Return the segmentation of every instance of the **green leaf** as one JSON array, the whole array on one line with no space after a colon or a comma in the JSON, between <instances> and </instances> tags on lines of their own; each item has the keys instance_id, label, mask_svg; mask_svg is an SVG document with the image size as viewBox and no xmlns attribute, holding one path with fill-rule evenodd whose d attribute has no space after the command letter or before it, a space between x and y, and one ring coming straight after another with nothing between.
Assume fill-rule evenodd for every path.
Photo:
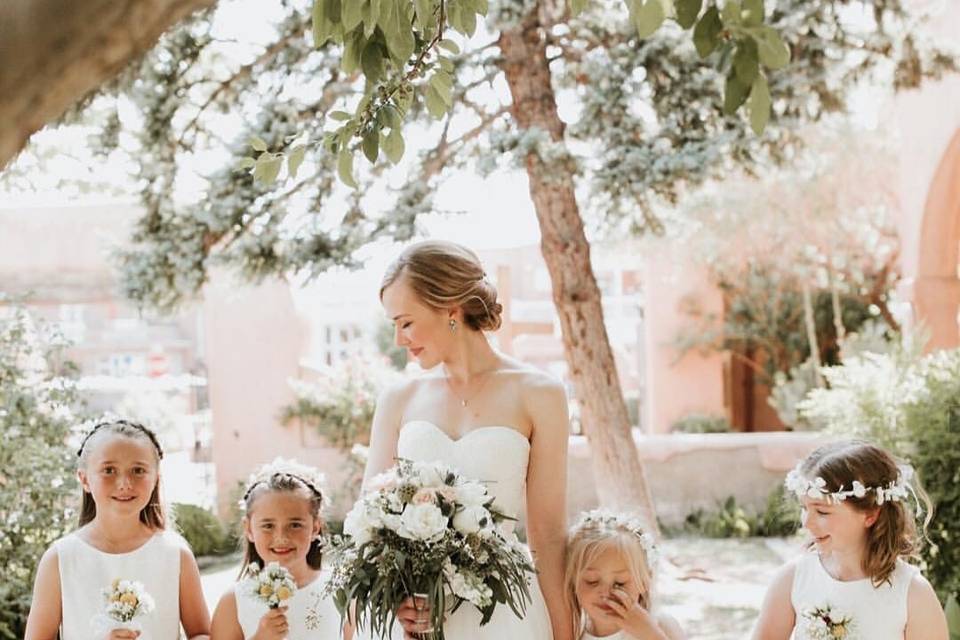
<instances>
[{"instance_id":1,"label":"green leaf","mask_svg":"<svg viewBox=\"0 0 960 640\"><path fill-rule=\"evenodd\" d=\"M393 129L400 129L402 126L402 118L398 110L393 105L388 104L383 107L381 111L384 115L386 120L386 127Z\"/></svg>"},{"instance_id":2,"label":"green leaf","mask_svg":"<svg viewBox=\"0 0 960 640\"><path fill-rule=\"evenodd\" d=\"M353 152L345 146L339 151L337 165L339 177L344 184L355 189L358 187L353 175Z\"/></svg>"},{"instance_id":3,"label":"green leaf","mask_svg":"<svg viewBox=\"0 0 960 640\"><path fill-rule=\"evenodd\" d=\"M664 21L666 16L663 4L658 0L631 0L631 17L634 25L637 30L639 38L644 39L652 35L661 26Z\"/></svg>"},{"instance_id":4,"label":"green leaf","mask_svg":"<svg viewBox=\"0 0 960 640\"><path fill-rule=\"evenodd\" d=\"M741 20L741 7L740 0L725 0L721 14L721 18L724 26L729 28L740 24Z\"/></svg>"},{"instance_id":5,"label":"green leaf","mask_svg":"<svg viewBox=\"0 0 960 640\"><path fill-rule=\"evenodd\" d=\"M956 594L951 594L948 598L944 609L951 638L953 640L954 636L960 637L960 605L958 602Z\"/></svg>"},{"instance_id":6,"label":"green leaf","mask_svg":"<svg viewBox=\"0 0 960 640\"><path fill-rule=\"evenodd\" d=\"M345 33L348 33L361 24L363 17L363 7L368 0L346 0L342 8L342 14L341 19L343 27Z\"/></svg>"},{"instance_id":7,"label":"green leaf","mask_svg":"<svg viewBox=\"0 0 960 640\"><path fill-rule=\"evenodd\" d=\"M439 71L431 77L429 82L430 86L435 89L447 107L452 106L452 80L450 76L444 72Z\"/></svg>"},{"instance_id":8,"label":"green leaf","mask_svg":"<svg viewBox=\"0 0 960 640\"><path fill-rule=\"evenodd\" d=\"M249 145L255 150L261 152L267 151L267 145L265 141L261 138L257 136L252 136L249 140Z\"/></svg>"},{"instance_id":9,"label":"green leaf","mask_svg":"<svg viewBox=\"0 0 960 640\"><path fill-rule=\"evenodd\" d=\"M746 85L741 82L734 71L735 70L731 70L727 77L725 85L723 112L728 115L732 115L745 102L750 91L750 85Z\"/></svg>"},{"instance_id":10,"label":"green leaf","mask_svg":"<svg viewBox=\"0 0 960 640\"><path fill-rule=\"evenodd\" d=\"M772 70L776 70L782 68L788 64L791 58L790 51L786 44L775 29L769 26L764 26L751 32L757 42L760 62L766 67Z\"/></svg>"},{"instance_id":11,"label":"green leaf","mask_svg":"<svg viewBox=\"0 0 960 640\"><path fill-rule=\"evenodd\" d=\"M737 49L733 59L733 65L736 73L741 83L747 86L752 85L757 75L759 67L759 60L756 42L751 38L746 38L739 41L737 45Z\"/></svg>"},{"instance_id":12,"label":"green leaf","mask_svg":"<svg viewBox=\"0 0 960 640\"><path fill-rule=\"evenodd\" d=\"M460 47L452 40L448 39L444 39L438 42L438 46L446 50L452 54L457 56L460 52Z\"/></svg>"},{"instance_id":13,"label":"green leaf","mask_svg":"<svg viewBox=\"0 0 960 640\"><path fill-rule=\"evenodd\" d=\"M253 157L247 156L242 158L237 164L237 170L247 170L254 167L256 165L256 161Z\"/></svg>"},{"instance_id":14,"label":"green leaf","mask_svg":"<svg viewBox=\"0 0 960 640\"><path fill-rule=\"evenodd\" d=\"M764 0L743 0L742 12L743 24L749 27L755 27L762 24L765 17Z\"/></svg>"},{"instance_id":15,"label":"green leaf","mask_svg":"<svg viewBox=\"0 0 960 640\"><path fill-rule=\"evenodd\" d=\"M329 113L330 118L336 121L344 121L348 120L352 117L349 113L342 111L334 111Z\"/></svg>"},{"instance_id":16,"label":"green leaf","mask_svg":"<svg viewBox=\"0 0 960 640\"><path fill-rule=\"evenodd\" d=\"M694 25L702 7L702 0L675 0L677 20L683 29L688 29Z\"/></svg>"},{"instance_id":17,"label":"green leaf","mask_svg":"<svg viewBox=\"0 0 960 640\"><path fill-rule=\"evenodd\" d=\"M380 135L379 130L375 127L371 127L363 137L361 146L364 154L370 163L372 164L376 162L379 154L379 145Z\"/></svg>"},{"instance_id":18,"label":"green leaf","mask_svg":"<svg viewBox=\"0 0 960 640\"><path fill-rule=\"evenodd\" d=\"M579 15L585 8L588 0L570 0L570 7L571 17L575 17Z\"/></svg>"},{"instance_id":19,"label":"green leaf","mask_svg":"<svg viewBox=\"0 0 960 640\"><path fill-rule=\"evenodd\" d=\"M391 130L390 134L382 137L381 146L387 157L391 163L396 164L402 159L405 149L405 143L400 129L396 128Z\"/></svg>"},{"instance_id":20,"label":"green leaf","mask_svg":"<svg viewBox=\"0 0 960 640\"><path fill-rule=\"evenodd\" d=\"M306 147L302 145L298 145L290 150L287 158L288 172L291 178L295 178L300 167L305 157Z\"/></svg>"},{"instance_id":21,"label":"green leaf","mask_svg":"<svg viewBox=\"0 0 960 640\"><path fill-rule=\"evenodd\" d=\"M266 184L272 184L276 179L281 169L283 162L283 157L278 154L264 153L257 159L253 174L254 179Z\"/></svg>"},{"instance_id":22,"label":"green leaf","mask_svg":"<svg viewBox=\"0 0 960 640\"><path fill-rule=\"evenodd\" d=\"M454 74L454 63L450 59L440 56L437 61L438 66L445 72L449 74Z\"/></svg>"},{"instance_id":23,"label":"green leaf","mask_svg":"<svg viewBox=\"0 0 960 640\"><path fill-rule=\"evenodd\" d=\"M720 43L720 35L723 29L718 10L714 7L710 7L701 18L694 29L693 39L700 58L704 58L714 51Z\"/></svg>"},{"instance_id":24,"label":"green leaf","mask_svg":"<svg viewBox=\"0 0 960 640\"><path fill-rule=\"evenodd\" d=\"M766 78L762 74L758 74L753 82L747 106L752 128L756 135L761 135L765 129L770 117L771 109L771 98L768 85Z\"/></svg>"},{"instance_id":25,"label":"green leaf","mask_svg":"<svg viewBox=\"0 0 960 640\"><path fill-rule=\"evenodd\" d=\"M366 44L361 57L361 67L366 78L371 84L375 84L385 75L385 52L379 42L375 40L371 40Z\"/></svg>"},{"instance_id":26,"label":"green leaf","mask_svg":"<svg viewBox=\"0 0 960 640\"><path fill-rule=\"evenodd\" d=\"M438 119L443 117L447 110L445 102L433 85L428 85L424 94L425 103L428 111L433 118Z\"/></svg>"},{"instance_id":27,"label":"green leaf","mask_svg":"<svg viewBox=\"0 0 960 640\"><path fill-rule=\"evenodd\" d=\"M364 26L364 36L368 38L373 34L376 28L379 15L380 5L380 0L367 0L362 3L362 9L361 13Z\"/></svg>"},{"instance_id":28,"label":"green leaf","mask_svg":"<svg viewBox=\"0 0 960 640\"><path fill-rule=\"evenodd\" d=\"M345 40L341 62L341 68L346 73L352 73L360 67L360 60L365 44L365 40L362 30L354 30Z\"/></svg>"},{"instance_id":29,"label":"green leaf","mask_svg":"<svg viewBox=\"0 0 960 640\"><path fill-rule=\"evenodd\" d=\"M469 37L473 36L476 30L477 20L477 13L471 9L465 9L461 11L460 20L460 27L459 31Z\"/></svg>"},{"instance_id":30,"label":"green leaf","mask_svg":"<svg viewBox=\"0 0 960 640\"><path fill-rule=\"evenodd\" d=\"M325 0L314 0L312 11L312 30L315 48L320 48L329 39L331 26L326 14L325 7L326 3Z\"/></svg>"},{"instance_id":31,"label":"green leaf","mask_svg":"<svg viewBox=\"0 0 960 640\"><path fill-rule=\"evenodd\" d=\"M434 3L430 0L415 0L416 17L417 25L421 30L425 29L434 22Z\"/></svg>"}]
</instances>

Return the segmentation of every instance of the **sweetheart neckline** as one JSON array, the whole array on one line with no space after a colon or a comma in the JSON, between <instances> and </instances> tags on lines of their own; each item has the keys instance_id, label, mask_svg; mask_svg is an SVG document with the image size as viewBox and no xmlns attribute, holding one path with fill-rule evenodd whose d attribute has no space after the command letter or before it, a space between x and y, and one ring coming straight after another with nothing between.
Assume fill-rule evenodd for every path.
<instances>
[{"instance_id":1,"label":"sweetheart neckline","mask_svg":"<svg viewBox=\"0 0 960 640\"><path fill-rule=\"evenodd\" d=\"M434 423L427 420L410 420L403 424L400 429L400 433L411 424L422 423L428 425L454 445L456 445L462 442L478 432L492 430L503 430L511 432L514 434L529 446L531 441L518 430L511 427L498 425L493 425L478 427L472 429L458 438L454 438Z\"/></svg>"}]
</instances>

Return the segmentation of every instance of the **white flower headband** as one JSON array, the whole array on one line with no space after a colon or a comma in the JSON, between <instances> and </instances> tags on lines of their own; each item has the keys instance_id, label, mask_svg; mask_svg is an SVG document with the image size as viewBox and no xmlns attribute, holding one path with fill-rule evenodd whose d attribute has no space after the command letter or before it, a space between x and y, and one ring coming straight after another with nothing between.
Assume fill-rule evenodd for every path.
<instances>
[{"instance_id":1,"label":"white flower headband","mask_svg":"<svg viewBox=\"0 0 960 640\"><path fill-rule=\"evenodd\" d=\"M618 513L603 509L596 509L582 514L575 527L577 529L589 526L601 527L613 530L620 529L629 531L639 539L645 552L650 565L656 564L659 554L654 537L644 530L643 523L639 516Z\"/></svg>"},{"instance_id":2,"label":"white flower headband","mask_svg":"<svg viewBox=\"0 0 960 640\"><path fill-rule=\"evenodd\" d=\"M784 484L787 490L796 494L798 498L808 497L817 500L824 500L831 503L841 502L850 497L863 498L871 493L875 493L877 506L882 505L886 502L895 502L908 499L912 492L912 488L909 483L915 473L910 465L898 465L899 473L896 479L885 486L869 487L857 480L853 480L851 489L845 490L842 484L837 491L831 492L826 491L826 482L821 476L811 479L805 476L801 470L802 461L786 477Z\"/></svg>"},{"instance_id":3,"label":"white flower headband","mask_svg":"<svg viewBox=\"0 0 960 640\"><path fill-rule=\"evenodd\" d=\"M326 504L326 496L324 490L326 476L314 467L300 463L295 460L278 457L269 463L263 465L250 475L243 496L240 500L241 509L246 507L246 500L257 485L269 482L272 477L279 475L285 475L295 478L304 484Z\"/></svg>"}]
</instances>

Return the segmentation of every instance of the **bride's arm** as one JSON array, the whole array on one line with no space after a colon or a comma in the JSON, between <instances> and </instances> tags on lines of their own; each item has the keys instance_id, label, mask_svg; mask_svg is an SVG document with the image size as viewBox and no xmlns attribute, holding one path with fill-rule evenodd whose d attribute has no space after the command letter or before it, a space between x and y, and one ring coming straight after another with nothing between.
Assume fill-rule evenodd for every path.
<instances>
[{"instance_id":1,"label":"bride's arm","mask_svg":"<svg viewBox=\"0 0 960 640\"><path fill-rule=\"evenodd\" d=\"M362 484L366 486L370 479L394 465L397 452L397 444L403 412L409 393L411 382L405 381L386 390L378 398L371 428L371 434L369 450Z\"/></svg>"},{"instance_id":2,"label":"bride's arm","mask_svg":"<svg viewBox=\"0 0 960 640\"><path fill-rule=\"evenodd\" d=\"M566 397L562 385L550 379L542 378L525 390L525 404L533 422L530 459L527 478L527 529L530 546L534 554L540 585L550 615L554 640L573 640L572 618L564 594L563 581L566 535L566 480L569 427Z\"/></svg>"}]
</instances>

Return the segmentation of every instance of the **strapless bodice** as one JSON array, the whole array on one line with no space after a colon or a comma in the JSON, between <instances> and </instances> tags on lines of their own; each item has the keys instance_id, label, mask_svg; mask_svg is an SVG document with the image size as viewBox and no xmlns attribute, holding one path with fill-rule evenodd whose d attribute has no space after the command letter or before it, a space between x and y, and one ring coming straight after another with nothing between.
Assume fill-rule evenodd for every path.
<instances>
[{"instance_id":1,"label":"strapless bodice","mask_svg":"<svg viewBox=\"0 0 960 640\"><path fill-rule=\"evenodd\" d=\"M515 517L523 515L525 504L526 480L530 449L530 442L518 430L504 426L487 426L474 429L459 439L453 439L431 422L416 420L406 423L400 430L397 448L398 457L420 462L439 462L449 465L468 478L483 482L494 497L496 506L505 514Z\"/></svg>"}]
</instances>

